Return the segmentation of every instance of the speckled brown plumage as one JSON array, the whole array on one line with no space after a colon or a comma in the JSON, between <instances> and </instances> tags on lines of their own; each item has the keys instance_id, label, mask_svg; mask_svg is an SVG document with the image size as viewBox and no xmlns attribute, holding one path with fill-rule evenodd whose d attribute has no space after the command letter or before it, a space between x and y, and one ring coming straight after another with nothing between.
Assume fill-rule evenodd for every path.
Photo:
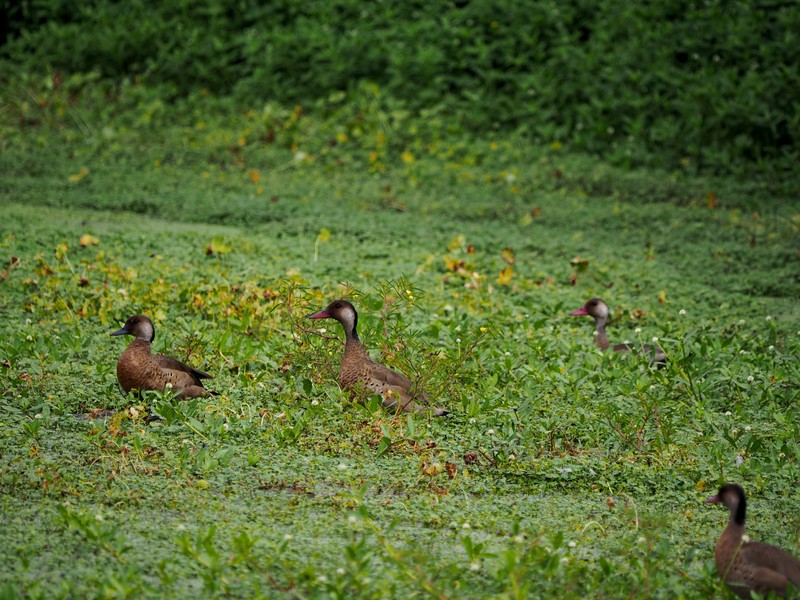
<instances>
[{"instance_id":1,"label":"speckled brown plumage","mask_svg":"<svg viewBox=\"0 0 800 600\"><path fill-rule=\"evenodd\" d=\"M171 388L177 392L177 396L182 399L205 396L213 392L205 389L201 380L212 378L209 374L184 364L173 358L160 354L153 355L151 351L151 343L155 336L153 324L147 316L136 315L129 318L121 329L109 334L113 336L130 335L135 337L119 358L117 365L118 382L126 393L132 390L147 390L164 391L171 383Z\"/></svg>"},{"instance_id":2,"label":"speckled brown plumage","mask_svg":"<svg viewBox=\"0 0 800 600\"><path fill-rule=\"evenodd\" d=\"M332 318L341 323L345 331L346 341L340 371L340 386L357 396L363 390L383 396L383 407L410 412L417 412L429 410L416 402L427 402L428 398L416 386L411 380L381 364L376 363L371 359L359 340L357 332L357 312L350 302L343 300L333 301L324 311L308 316L313 319ZM440 408L433 408L435 416L444 415L448 412Z\"/></svg>"},{"instance_id":3,"label":"speckled brown plumage","mask_svg":"<svg viewBox=\"0 0 800 600\"><path fill-rule=\"evenodd\" d=\"M595 319L596 333L596 342L599 348L604 351L610 347L610 343L605 329L609 316L609 309L606 303L602 299L594 297L588 300L580 309L570 312L571 316L589 315ZM646 344L641 347L641 351L645 354L651 357L651 363L664 363L666 360L666 353L659 347ZM635 349L633 345L626 343L614 345L612 349L615 352L628 352Z\"/></svg>"},{"instance_id":4,"label":"speckled brown plumage","mask_svg":"<svg viewBox=\"0 0 800 600\"><path fill-rule=\"evenodd\" d=\"M763 543L749 541L745 536L746 501L743 489L738 484L727 484L720 488L718 494L707 499L706 503L722 503L730 510L730 521L716 544L715 561L718 573L734 593L743 598L751 598L751 591L765 596L771 592L785 598L790 584L795 587L792 597L800 597L800 560L778 547Z\"/></svg>"}]
</instances>

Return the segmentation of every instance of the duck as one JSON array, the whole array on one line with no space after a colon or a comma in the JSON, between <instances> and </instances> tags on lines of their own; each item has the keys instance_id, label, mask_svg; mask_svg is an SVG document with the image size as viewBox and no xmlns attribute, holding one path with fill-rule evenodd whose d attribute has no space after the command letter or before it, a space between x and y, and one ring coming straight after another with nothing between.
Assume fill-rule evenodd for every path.
<instances>
[{"instance_id":1,"label":"duck","mask_svg":"<svg viewBox=\"0 0 800 600\"><path fill-rule=\"evenodd\" d=\"M132 390L152 390L162 392L169 387L176 391L178 399L184 399L208 396L215 393L205 388L201 380L214 378L209 374L189 366L173 358L160 354L152 354L151 345L155 335L155 329L151 320L146 315L135 315L128 318L121 329L110 333L111 336L131 335L135 338L120 355L117 364L117 375L119 383L126 394Z\"/></svg>"},{"instance_id":2,"label":"duck","mask_svg":"<svg viewBox=\"0 0 800 600\"><path fill-rule=\"evenodd\" d=\"M750 541L745 534L746 502L744 490L740 485L730 483L720 487L717 494L705 500L705 503L723 504L729 509L730 519L716 545L715 554L715 561L718 573L732 591L741 598L751 598L751 591L765 596L772 592L779 597L786 597L790 583L794 588L794 595L800 597L800 560L781 548L769 544Z\"/></svg>"},{"instance_id":3,"label":"duck","mask_svg":"<svg viewBox=\"0 0 800 600\"><path fill-rule=\"evenodd\" d=\"M569 313L570 315L575 316L587 315L592 316L595 320L597 334L596 338L596 342L599 348L604 351L610 347L610 343L607 336L605 328L609 317L609 307L601 298L593 297L586 302L582 307ZM666 353L659 347L646 344L642 346L641 351L651 357L651 363L658 364L665 364L667 357ZM629 352L635 349L634 345L627 343L613 345L612 350L615 352Z\"/></svg>"},{"instance_id":4,"label":"duck","mask_svg":"<svg viewBox=\"0 0 800 600\"><path fill-rule=\"evenodd\" d=\"M403 375L394 371L387 367L372 360L360 340L357 331L358 313L351 302L341 299L332 302L323 310L307 317L313 319L333 318L342 325L345 333L345 347L340 368L339 379L341 387L350 392L352 398L364 390L383 396L383 407L410 413L427 411L428 407L418 404L428 402L427 396L418 389L415 383ZM433 411L434 416L442 416L449 413L445 410L434 406Z\"/></svg>"}]
</instances>

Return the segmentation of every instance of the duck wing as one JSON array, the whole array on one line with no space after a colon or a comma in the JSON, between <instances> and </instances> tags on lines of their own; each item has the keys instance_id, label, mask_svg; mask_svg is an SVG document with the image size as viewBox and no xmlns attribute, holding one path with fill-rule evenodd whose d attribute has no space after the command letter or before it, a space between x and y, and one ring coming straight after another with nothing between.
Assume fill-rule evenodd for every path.
<instances>
[{"instance_id":1,"label":"duck wing","mask_svg":"<svg viewBox=\"0 0 800 600\"><path fill-rule=\"evenodd\" d=\"M192 378L194 384L203 386L200 380L205 379L212 379L214 376L189 366L171 357L159 353L155 358L160 368L165 370L174 372L176 377L183 380L187 374Z\"/></svg>"}]
</instances>

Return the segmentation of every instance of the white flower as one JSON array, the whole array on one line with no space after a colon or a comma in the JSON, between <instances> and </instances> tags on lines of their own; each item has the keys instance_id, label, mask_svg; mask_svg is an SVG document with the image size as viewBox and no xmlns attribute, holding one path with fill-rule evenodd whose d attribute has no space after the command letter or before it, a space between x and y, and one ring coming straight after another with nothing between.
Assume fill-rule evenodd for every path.
<instances>
[{"instance_id":1,"label":"white flower","mask_svg":"<svg viewBox=\"0 0 800 600\"><path fill-rule=\"evenodd\" d=\"M357 522L357 519L355 515L349 515L348 517L348 521L349 523L353 523Z\"/></svg>"},{"instance_id":2,"label":"white flower","mask_svg":"<svg viewBox=\"0 0 800 600\"><path fill-rule=\"evenodd\" d=\"M326 333L327 331L327 329L325 328L322 328L318 329L318 332L321 333Z\"/></svg>"},{"instance_id":3,"label":"white flower","mask_svg":"<svg viewBox=\"0 0 800 600\"><path fill-rule=\"evenodd\" d=\"M775 349L774 345L770 345L768 348L769 351L773 351Z\"/></svg>"},{"instance_id":4,"label":"white flower","mask_svg":"<svg viewBox=\"0 0 800 600\"><path fill-rule=\"evenodd\" d=\"M171 389L173 388L173 384L171 382L167 382L165 386L166 389Z\"/></svg>"},{"instance_id":5,"label":"white flower","mask_svg":"<svg viewBox=\"0 0 800 600\"><path fill-rule=\"evenodd\" d=\"M745 425L745 431L751 431L751 426L747 425L746 427Z\"/></svg>"},{"instance_id":6,"label":"white flower","mask_svg":"<svg viewBox=\"0 0 800 600\"><path fill-rule=\"evenodd\" d=\"M730 411L726 411L725 416L732 416L732 412Z\"/></svg>"},{"instance_id":7,"label":"white flower","mask_svg":"<svg viewBox=\"0 0 800 600\"><path fill-rule=\"evenodd\" d=\"M36 413L35 416L36 419L42 419L43 417L42 413Z\"/></svg>"},{"instance_id":8,"label":"white flower","mask_svg":"<svg viewBox=\"0 0 800 600\"><path fill-rule=\"evenodd\" d=\"M317 406L319 405L319 401L315 399L311 401L311 405L313 406Z\"/></svg>"},{"instance_id":9,"label":"white flower","mask_svg":"<svg viewBox=\"0 0 800 600\"><path fill-rule=\"evenodd\" d=\"M468 522L466 522L462 524L462 529L468 530L472 528Z\"/></svg>"},{"instance_id":10,"label":"white flower","mask_svg":"<svg viewBox=\"0 0 800 600\"><path fill-rule=\"evenodd\" d=\"M487 432L488 435L493 436L495 432L494 431L493 429L489 429Z\"/></svg>"},{"instance_id":11,"label":"white flower","mask_svg":"<svg viewBox=\"0 0 800 600\"><path fill-rule=\"evenodd\" d=\"M577 545L578 544L574 541L570 541L568 544L569 547L571 548L575 548Z\"/></svg>"},{"instance_id":12,"label":"white flower","mask_svg":"<svg viewBox=\"0 0 800 600\"><path fill-rule=\"evenodd\" d=\"M345 569L340 567L336 569L336 573L340 575L344 575L345 573Z\"/></svg>"},{"instance_id":13,"label":"white flower","mask_svg":"<svg viewBox=\"0 0 800 600\"><path fill-rule=\"evenodd\" d=\"M652 392L656 390L656 386L654 385L652 385L649 387L649 391Z\"/></svg>"},{"instance_id":14,"label":"white flower","mask_svg":"<svg viewBox=\"0 0 800 600\"><path fill-rule=\"evenodd\" d=\"M33 341L33 337L31 335L27 335L26 338L27 341Z\"/></svg>"},{"instance_id":15,"label":"white flower","mask_svg":"<svg viewBox=\"0 0 800 600\"><path fill-rule=\"evenodd\" d=\"M292 535L287 533L287 534L284 535L283 540L285 541L289 541L294 538L293 537Z\"/></svg>"},{"instance_id":16,"label":"white flower","mask_svg":"<svg viewBox=\"0 0 800 600\"><path fill-rule=\"evenodd\" d=\"M744 319L740 319L737 324L737 325L741 326L745 325L745 321Z\"/></svg>"},{"instance_id":17,"label":"white flower","mask_svg":"<svg viewBox=\"0 0 800 600\"><path fill-rule=\"evenodd\" d=\"M324 575L320 575L317 577L317 581L324 584L325 582L326 584L328 580L326 576Z\"/></svg>"},{"instance_id":18,"label":"white flower","mask_svg":"<svg viewBox=\"0 0 800 600\"><path fill-rule=\"evenodd\" d=\"M750 382L754 381L754 377L751 375L747 377L747 381Z\"/></svg>"},{"instance_id":19,"label":"white flower","mask_svg":"<svg viewBox=\"0 0 800 600\"><path fill-rule=\"evenodd\" d=\"M473 571L479 571L481 567L480 568L480 564L478 561L474 561L470 563L470 570Z\"/></svg>"},{"instance_id":20,"label":"white flower","mask_svg":"<svg viewBox=\"0 0 800 600\"><path fill-rule=\"evenodd\" d=\"M456 338L456 342L459 343L461 342L461 338Z\"/></svg>"},{"instance_id":21,"label":"white flower","mask_svg":"<svg viewBox=\"0 0 800 600\"><path fill-rule=\"evenodd\" d=\"M765 318L766 321L770 321L772 320L772 316L771 315L767 315Z\"/></svg>"},{"instance_id":22,"label":"white flower","mask_svg":"<svg viewBox=\"0 0 800 600\"><path fill-rule=\"evenodd\" d=\"M640 330L642 329L638 327L635 329L635 333L638 334L640 334L642 330Z\"/></svg>"},{"instance_id":23,"label":"white flower","mask_svg":"<svg viewBox=\"0 0 800 600\"><path fill-rule=\"evenodd\" d=\"M348 468L346 464L342 463L339 463L337 467L339 469L337 470L343 471L347 469Z\"/></svg>"},{"instance_id":24,"label":"white flower","mask_svg":"<svg viewBox=\"0 0 800 600\"><path fill-rule=\"evenodd\" d=\"M653 344L654 343L657 343L659 340L660 339L656 336L655 335L652 339Z\"/></svg>"},{"instance_id":25,"label":"white flower","mask_svg":"<svg viewBox=\"0 0 800 600\"><path fill-rule=\"evenodd\" d=\"M512 539L517 543L523 543L524 541L524 536L522 535L517 535Z\"/></svg>"},{"instance_id":26,"label":"white flower","mask_svg":"<svg viewBox=\"0 0 800 600\"><path fill-rule=\"evenodd\" d=\"M683 309L681 309L678 314L681 316L685 316L686 315L686 311Z\"/></svg>"},{"instance_id":27,"label":"white flower","mask_svg":"<svg viewBox=\"0 0 800 600\"><path fill-rule=\"evenodd\" d=\"M475 424L477 420L475 419L477 418L470 418L469 421L470 424Z\"/></svg>"},{"instance_id":28,"label":"white flower","mask_svg":"<svg viewBox=\"0 0 800 600\"><path fill-rule=\"evenodd\" d=\"M642 544L648 543L646 537L642 536L641 536L637 539L637 543Z\"/></svg>"}]
</instances>

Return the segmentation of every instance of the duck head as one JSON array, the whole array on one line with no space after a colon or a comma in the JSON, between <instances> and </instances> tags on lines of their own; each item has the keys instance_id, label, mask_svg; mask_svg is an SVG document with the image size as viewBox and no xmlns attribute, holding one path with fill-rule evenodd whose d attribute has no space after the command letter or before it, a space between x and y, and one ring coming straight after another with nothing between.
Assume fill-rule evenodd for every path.
<instances>
[{"instance_id":1,"label":"duck head","mask_svg":"<svg viewBox=\"0 0 800 600\"><path fill-rule=\"evenodd\" d=\"M131 335L140 340L151 342L154 340L155 334L153 323L149 318L143 315L134 315L129 318L121 329L110 333L111 336Z\"/></svg>"},{"instance_id":2,"label":"duck head","mask_svg":"<svg viewBox=\"0 0 800 600\"><path fill-rule=\"evenodd\" d=\"M746 503L745 494L743 488L737 484L726 484L721 487L716 495L706 499L704 503L710 503L714 504L721 503L725 505L729 510L733 521L738 524L743 525L745 521L746 511Z\"/></svg>"},{"instance_id":3,"label":"duck head","mask_svg":"<svg viewBox=\"0 0 800 600\"><path fill-rule=\"evenodd\" d=\"M573 316L589 315L597 319L608 319L609 311L607 304L599 298L594 297L590 299L580 308L569 313Z\"/></svg>"},{"instance_id":4,"label":"duck head","mask_svg":"<svg viewBox=\"0 0 800 600\"><path fill-rule=\"evenodd\" d=\"M311 315L307 318L316 319L331 318L340 322L344 328L347 334L356 335L356 330L358 317L357 312L353 305L349 301L343 300L337 300L330 303L323 311Z\"/></svg>"}]
</instances>

